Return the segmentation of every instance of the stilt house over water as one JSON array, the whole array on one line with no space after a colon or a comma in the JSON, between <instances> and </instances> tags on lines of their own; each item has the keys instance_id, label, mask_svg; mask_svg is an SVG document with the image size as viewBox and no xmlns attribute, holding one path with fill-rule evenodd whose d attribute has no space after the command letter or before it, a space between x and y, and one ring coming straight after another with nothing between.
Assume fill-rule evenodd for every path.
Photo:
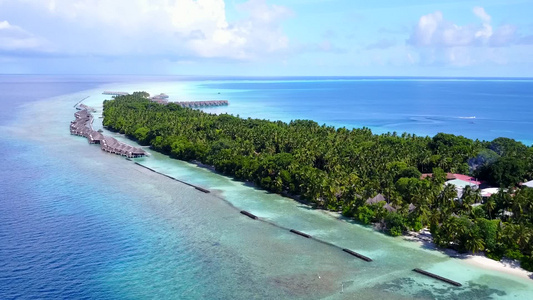
<instances>
[{"instance_id":1,"label":"stilt house over water","mask_svg":"<svg viewBox=\"0 0 533 300\"><path fill-rule=\"evenodd\" d=\"M75 120L70 123L70 130L71 134L86 137L90 144L100 144L101 149L107 152L125 156L129 158L142 157L148 154L143 149L131 146L121 142L111 137L106 137L101 133L92 129L93 117L89 110L95 111L91 108L82 104L78 107L79 111L74 114Z\"/></svg>"}]
</instances>

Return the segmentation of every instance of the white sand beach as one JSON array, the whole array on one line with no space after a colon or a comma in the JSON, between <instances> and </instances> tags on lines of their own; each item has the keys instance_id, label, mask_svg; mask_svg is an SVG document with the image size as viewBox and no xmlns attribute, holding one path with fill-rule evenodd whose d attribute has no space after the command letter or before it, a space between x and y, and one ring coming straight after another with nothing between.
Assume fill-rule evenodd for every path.
<instances>
[{"instance_id":1,"label":"white sand beach","mask_svg":"<svg viewBox=\"0 0 533 300\"><path fill-rule=\"evenodd\" d=\"M458 253L457 251L450 249L439 249L433 242L429 230L425 229L418 232L409 232L404 238L405 240L418 242L426 248L443 252L451 257L463 260L465 263L488 270L492 270L516 276L527 279L533 279L533 272L530 272L521 268L519 262L505 258L500 261L493 260L485 256L483 252L475 253Z\"/></svg>"}]
</instances>

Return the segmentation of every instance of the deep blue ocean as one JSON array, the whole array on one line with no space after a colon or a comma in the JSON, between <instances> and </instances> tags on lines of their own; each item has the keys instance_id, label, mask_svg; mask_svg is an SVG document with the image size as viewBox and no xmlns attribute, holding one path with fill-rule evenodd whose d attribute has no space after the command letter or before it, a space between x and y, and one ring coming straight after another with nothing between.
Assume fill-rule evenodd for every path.
<instances>
[{"instance_id":1,"label":"deep blue ocean","mask_svg":"<svg viewBox=\"0 0 533 300\"><path fill-rule=\"evenodd\" d=\"M463 79L422 79L418 78L398 79L375 78L369 79L305 80L295 81L243 81L206 84L202 86L220 92L220 96L230 98L229 112L247 116L251 115L262 118L277 119L288 121L298 118L315 120L321 124L352 128L365 126L370 128L376 133L396 132L400 134L404 132L432 136L440 132L462 135L473 139L490 140L502 136L521 140L529 145L533 143L531 132L533 128L533 80L521 79L512 80L496 79L489 80ZM258 106L255 111L252 105ZM233 102L237 107L231 107Z\"/></svg>"},{"instance_id":2,"label":"deep blue ocean","mask_svg":"<svg viewBox=\"0 0 533 300\"><path fill-rule=\"evenodd\" d=\"M4 129L0 136L0 150L3 154L0 158L0 187L0 299L57 298L89 298L103 295L107 291L99 290L96 294L91 293L90 277L96 267L103 261L113 262L115 250L121 245L101 242L117 237L111 230L103 230L102 226L93 226L102 217L78 207L83 213L75 213L61 210L62 205L85 193L90 193L99 196L92 191L87 191L88 185L78 184L84 181L84 176L61 164L61 160L50 160L46 152L41 149L39 143L28 141L11 134L7 135ZM87 77L75 79L69 76L14 76L0 75L0 126L14 123L18 114L24 105L56 96L93 88L105 81ZM91 259L96 255L102 258L98 262Z\"/></svg>"},{"instance_id":3,"label":"deep blue ocean","mask_svg":"<svg viewBox=\"0 0 533 300\"><path fill-rule=\"evenodd\" d=\"M102 91L109 89L167 92L173 98L192 97L196 99L223 98L230 100L230 106L209 110L215 112L230 112L246 117L281 119L308 118L336 126L370 126L375 132L402 131L429 134L443 131L489 140L500 135L531 142L532 81L374 80L270 80L161 77L39 76L22 76L1 75L0 80L0 260L0 299L384 299L478 299L501 298L524 299L533 292L533 282L477 267L412 243L384 236L372 230L305 207L291 200L261 191L187 163L171 160L156 153L138 162L186 181L211 189L214 193L207 195L143 169L117 156L105 153L82 138L69 135L68 126L75 112L73 105L84 98L101 113ZM374 258L373 264L350 258L336 248L292 235L277 227L243 218L237 209L246 209L273 223L289 228L298 228L328 242L353 249ZM465 287L453 288L412 274L413 267L420 267L463 282Z\"/></svg>"}]
</instances>

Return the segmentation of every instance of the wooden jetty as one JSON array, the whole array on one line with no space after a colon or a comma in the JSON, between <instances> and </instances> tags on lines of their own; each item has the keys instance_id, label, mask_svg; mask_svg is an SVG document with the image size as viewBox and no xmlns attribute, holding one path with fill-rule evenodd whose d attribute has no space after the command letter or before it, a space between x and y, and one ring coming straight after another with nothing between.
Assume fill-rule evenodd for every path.
<instances>
[{"instance_id":1,"label":"wooden jetty","mask_svg":"<svg viewBox=\"0 0 533 300\"><path fill-rule=\"evenodd\" d=\"M229 105L229 104L228 100L208 100L206 101L186 101L174 102L182 107L195 108L207 107L218 106L225 106Z\"/></svg>"},{"instance_id":2,"label":"wooden jetty","mask_svg":"<svg viewBox=\"0 0 533 300\"><path fill-rule=\"evenodd\" d=\"M176 102L168 101L167 96L165 95L166 97L162 97L158 95L156 96L152 97L151 96L150 101L165 105L169 103L173 103L185 108L201 108L219 106L226 106L230 103L226 100L218 100L196 101L182 101Z\"/></svg>"},{"instance_id":3,"label":"wooden jetty","mask_svg":"<svg viewBox=\"0 0 533 300\"><path fill-rule=\"evenodd\" d=\"M368 261L366 262L371 262L372 260L372 259L368 257L358 253L349 249L343 248L342 250L347 253L363 260Z\"/></svg>"},{"instance_id":4,"label":"wooden jetty","mask_svg":"<svg viewBox=\"0 0 533 300\"><path fill-rule=\"evenodd\" d=\"M143 149L131 146L120 142L114 138L105 136L100 132L93 130L92 126L93 118L92 114L88 111L89 107L82 104L76 108L80 109L74 115L76 119L70 123L70 130L71 134L85 137L90 144L100 144L101 149L107 152L125 156L128 158L142 157L148 154Z\"/></svg>"},{"instance_id":5,"label":"wooden jetty","mask_svg":"<svg viewBox=\"0 0 533 300\"><path fill-rule=\"evenodd\" d=\"M78 110L86 110L90 112L96 112L96 109L95 109L84 104L80 104L75 108Z\"/></svg>"},{"instance_id":6,"label":"wooden jetty","mask_svg":"<svg viewBox=\"0 0 533 300\"><path fill-rule=\"evenodd\" d=\"M412 270L418 273L430 277L459 287L463 285L462 284L458 282L448 279L443 277L426 271L416 268Z\"/></svg>"},{"instance_id":7,"label":"wooden jetty","mask_svg":"<svg viewBox=\"0 0 533 300\"><path fill-rule=\"evenodd\" d=\"M158 103L164 105L171 103L173 103L185 108L199 108L206 107L221 106L225 106L229 105L228 100L215 100L193 101L169 101L169 94L161 93L148 98L150 101ZM123 95L128 95L128 93L122 92L105 91L103 94L118 96Z\"/></svg>"},{"instance_id":8,"label":"wooden jetty","mask_svg":"<svg viewBox=\"0 0 533 300\"><path fill-rule=\"evenodd\" d=\"M185 108L197 108L219 106L225 106L229 105L228 100L215 100L193 101L169 101L169 95L164 93L160 93L149 98L150 101L158 103L164 105L171 103L173 103ZM114 95L119 95L121 92L107 92Z\"/></svg>"},{"instance_id":9,"label":"wooden jetty","mask_svg":"<svg viewBox=\"0 0 533 300\"><path fill-rule=\"evenodd\" d=\"M87 96L85 97L79 101L75 104L74 105L74 106L72 107L77 108L79 104L91 96Z\"/></svg>"},{"instance_id":10,"label":"wooden jetty","mask_svg":"<svg viewBox=\"0 0 533 300\"><path fill-rule=\"evenodd\" d=\"M105 91L101 94L107 95L120 96L129 95L129 93L125 92L109 91Z\"/></svg>"}]
</instances>

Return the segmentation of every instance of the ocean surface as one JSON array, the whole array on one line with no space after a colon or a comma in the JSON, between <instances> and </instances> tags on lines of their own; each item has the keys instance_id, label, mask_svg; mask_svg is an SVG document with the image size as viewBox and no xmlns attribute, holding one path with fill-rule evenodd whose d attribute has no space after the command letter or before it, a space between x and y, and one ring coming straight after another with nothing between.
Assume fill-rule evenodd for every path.
<instances>
[{"instance_id":1,"label":"ocean surface","mask_svg":"<svg viewBox=\"0 0 533 300\"><path fill-rule=\"evenodd\" d=\"M285 120L307 118L336 126L369 126L374 132L405 131L425 135L443 131L483 139L506 136L530 143L533 80L435 80L351 79L321 80L304 78L299 80L277 79L256 80L172 77L16 76L2 75L0 79L0 269L0 299L413 299L530 299L533 294L533 280L484 269L400 238L392 238L325 212L313 210L289 199L262 191L188 163L172 160L157 153L136 162L164 173L211 190L206 194L140 167L118 156L105 153L82 138L69 135L68 127L75 111L72 105L85 98L84 103L96 108L94 128L99 128L103 90L165 92L174 100L228 99L231 105L207 110L214 113L228 112L242 116ZM463 283L463 287L454 287L412 272L412 268L421 268ZM349 248L372 258L374 262L366 262L348 255L339 248ZM300 230L327 243L290 234L288 228ZM254 221L238 213L240 209L251 211L265 221ZM105 132L123 140L123 136Z\"/></svg>"},{"instance_id":2,"label":"ocean surface","mask_svg":"<svg viewBox=\"0 0 533 300\"><path fill-rule=\"evenodd\" d=\"M288 121L298 118L315 120L320 124L351 128L367 126L375 133L396 132L400 134L404 132L432 136L440 132L452 133L474 139L489 140L503 136L522 141L530 146L533 142L533 137L531 133L533 129L533 79L496 79L486 80L464 79L424 79L364 78L362 79L343 79L284 81L250 81L216 82L200 84L199 89L205 92L220 93L221 97L231 100L230 108L217 110L240 115Z\"/></svg>"}]
</instances>

